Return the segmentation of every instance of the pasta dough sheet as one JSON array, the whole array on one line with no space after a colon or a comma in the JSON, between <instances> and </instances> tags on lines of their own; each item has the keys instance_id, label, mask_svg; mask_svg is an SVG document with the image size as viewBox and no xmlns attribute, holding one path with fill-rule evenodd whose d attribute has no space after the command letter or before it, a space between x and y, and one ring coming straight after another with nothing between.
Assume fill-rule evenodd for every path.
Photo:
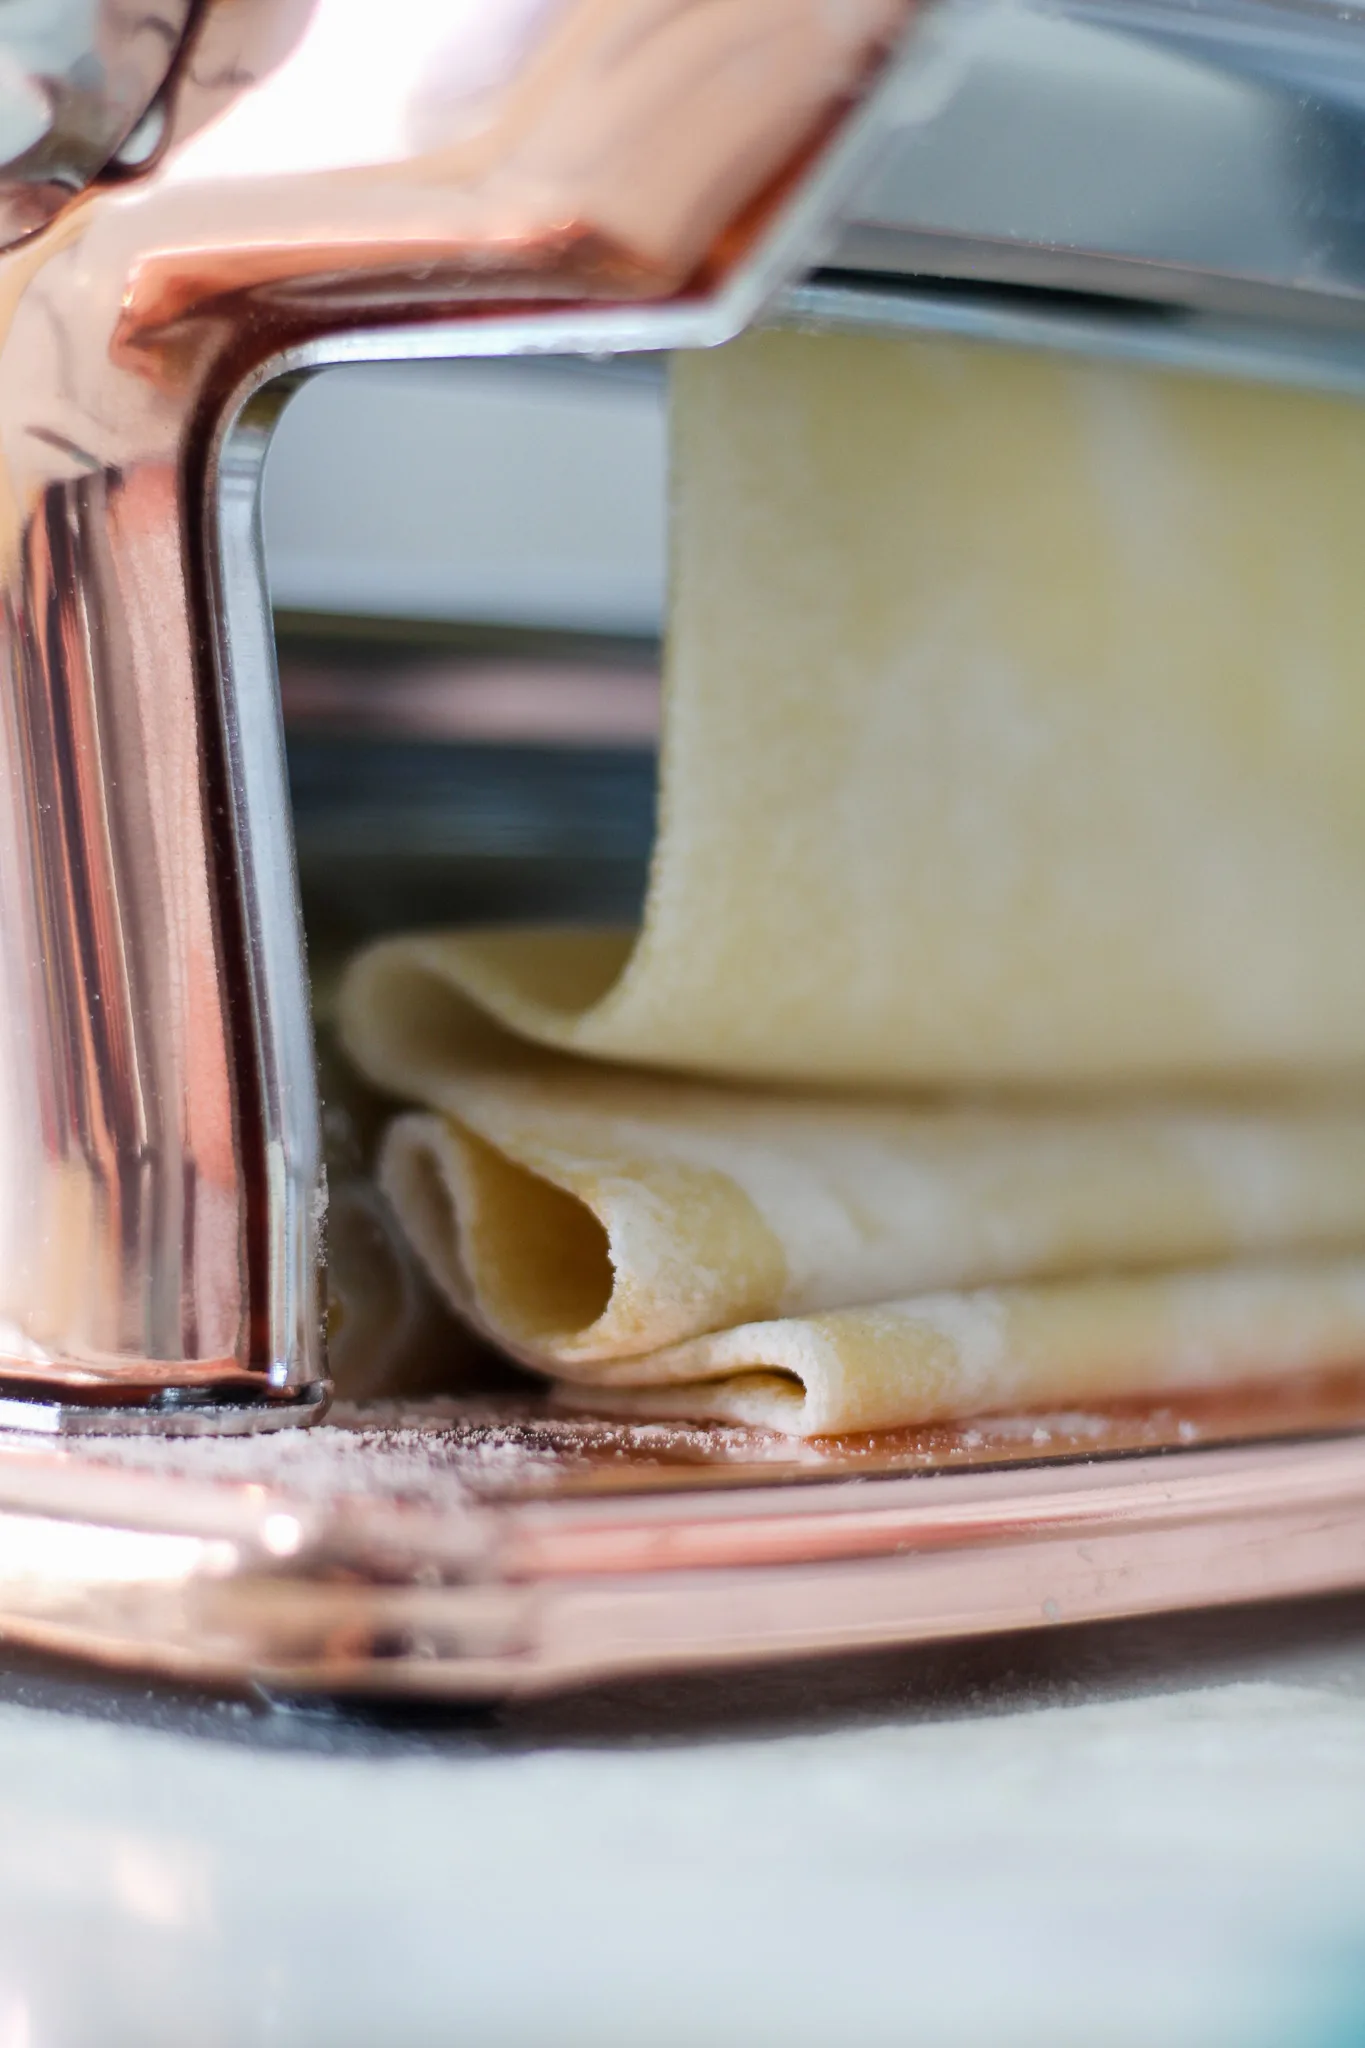
<instances>
[{"instance_id":1,"label":"pasta dough sheet","mask_svg":"<svg viewBox=\"0 0 1365 2048\"><path fill-rule=\"evenodd\" d=\"M461 979L512 1030L583 1055L708 1074L865 1085L1176 1083L1365 1070L1365 575L1365 407L1350 400L947 342L767 332L679 360L673 372L673 561L658 844L640 933L486 933L459 941Z\"/></svg>"},{"instance_id":2,"label":"pasta dough sheet","mask_svg":"<svg viewBox=\"0 0 1365 2048\"><path fill-rule=\"evenodd\" d=\"M622 1413L739 1422L811 1437L978 1415L1175 1392L1359 1365L1365 1352L1365 1259L1343 1259L1106 1278L924 1296L832 1313L744 1326L654 1354L625 1392L594 1392L593 1405Z\"/></svg>"},{"instance_id":3,"label":"pasta dough sheet","mask_svg":"<svg viewBox=\"0 0 1365 2048\"><path fill-rule=\"evenodd\" d=\"M1365 1242L1365 1105L1299 1103L1274 1110L1055 1105L1010 1111L759 1092L587 1067L516 1043L481 1022L449 974L443 940L388 940L362 957L348 980L344 1009L347 1046L364 1071L389 1092L445 1114L400 1118L385 1140L381 1179L445 1290L500 1342L560 1371L585 1370L737 1323L834 1309L942 1288Z\"/></svg>"},{"instance_id":4,"label":"pasta dough sheet","mask_svg":"<svg viewBox=\"0 0 1365 2048\"><path fill-rule=\"evenodd\" d=\"M1365 696L1365 581L1357 568L1365 482L1365 409L1344 401L945 344L769 333L685 361L674 373L674 571L658 839L640 932L508 931L389 940L354 963L340 996L343 1041L369 1079L411 1104L382 1147L382 1184L446 1299L521 1360L645 1412L730 1417L813 1434L1215 1383L1365 1360Z\"/></svg>"},{"instance_id":5,"label":"pasta dough sheet","mask_svg":"<svg viewBox=\"0 0 1365 2048\"><path fill-rule=\"evenodd\" d=\"M1365 1105L1303 1101L1249 1108L1042 1105L1008 1110L743 1090L585 1065L509 1039L469 1004L451 973L447 942L437 937L387 941L359 958L343 987L342 1028L353 1059L385 1091L429 1106L394 1120L381 1149L380 1182L447 1301L506 1351L542 1370L652 1411L746 1419L805 1432L856 1429L1033 1403L1231 1380L1365 1356L1365 1260L1350 1254L1365 1238ZM1317 1253L1300 1265L1177 1274L1149 1269L1229 1259L1255 1251Z\"/></svg>"}]
</instances>

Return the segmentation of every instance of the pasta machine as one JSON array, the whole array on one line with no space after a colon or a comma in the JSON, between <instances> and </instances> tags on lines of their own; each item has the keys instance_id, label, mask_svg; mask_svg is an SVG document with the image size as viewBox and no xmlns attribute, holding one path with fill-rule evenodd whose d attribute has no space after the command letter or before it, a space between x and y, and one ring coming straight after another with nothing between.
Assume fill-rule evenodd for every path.
<instances>
[{"instance_id":1,"label":"pasta machine","mask_svg":"<svg viewBox=\"0 0 1365 2048\"><path fill-rule=\"evenodd\" d=\"M394 0L381 16L339 0L12 0L0 16L0 414L6 542L0 737L0 1422L23 1434L249 1432L317 1417L327 1397L318 1295L321 1178L317 1099L272 636L258 537L259 477L274 421L302 379L342 362L658 352L718 343L756 321L949 333L1345 390L1365 389L1365 16L1312 0L795 0ZM78 1459L12 1464L13 1515L169 1532L168 1510L128 1507ZM188 1535L215 1585L234 1542L265 1569L356 1549L265 1496ZM721 1518L712 1504L681 1548L696 1569L781 1553L770 1511ZM887 1501L886 1542L825 1513L808 1569L905 1550L931 1497ZM1344 1582L1341 1546L1324 1563L1305 1522L1292 1568L1254 1581L1201 1564L1204 1597ZM643 1571L653 1537L625 1539L542 1536L547 1572ZM1353 1558L1365 1529L1365 1449L1323 1443ZM1019 1525L1014 1449L998 1505L972 1510L992 1544ZM1237 1514L1251 1511L1263 1448L1226 1454ZM24 1625L35 1640L94 1642L90 1613L65 1637L44 1594ZM1287 1433L1312 1439L1365 1418L1318 1400ZM1290 1516L1315 1469L1302 1443L1277 1478ZM1142 1451L1168 1440L1130 1421L1108 1447ZM789 1609L773 1639L834 1642ZM137 1657L157 1628L141 1623L104 1654ZM997 1626L1031 1618L1033 1591L998 1606ZM1188 1467L1205 1507L1224 1467ZM1149 1605L1195 1596L1158 1572ZM1286 1433L1282 1416L1224 1430L1261 1438ZM103 1566L66 1562L87 1588L113 1567ZM1052 1502L1056 1530L1081 1513Z\"/></svg>"}]
</instances>

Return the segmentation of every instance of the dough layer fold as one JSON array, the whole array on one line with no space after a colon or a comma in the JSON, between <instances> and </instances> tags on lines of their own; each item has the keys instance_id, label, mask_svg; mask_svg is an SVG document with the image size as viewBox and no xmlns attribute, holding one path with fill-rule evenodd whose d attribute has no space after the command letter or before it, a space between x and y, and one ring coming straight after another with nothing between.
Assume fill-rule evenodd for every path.
<instances>
[{"instance_id":1,"label":"dough layer fold","mask_svg":"<svg viewBox=\"0 0 1365 2048\"><path fill-rule=\"evenodd\" d=\"M368 1079L408 1105L382 1146L382 1184L446 1299L517 1358L619 1404L822 1433L1365 1363L1365 578L1360 575L1365 408L1346 400L945 343L775 333L684 360L673 373L673 559L658 836L641 930L464 932L388 940L353 963L340 999L344 1043Z\"/></svg>"},{"instance_id":2,"label":"dough layer fold","mask_svg":"<svg viewBox=\"0 0 1365 2048\"><path fill-rule=\"evenodd\" d=\"M1342 1365L1365 1355L1365 1103L1295 1098L1272 1105L1035 1104L1031 1107L910 1102L725 1087L579 1063L508 1037L471 1002L459 978L459 942L420 937L382 942L354 963L343 989L342 1030L352 1058L378 1087L427 1108L395 1118L380 1149L379 1179L424 1263L451 1306L510 1354L619 1408L754 1422L807 1434L863 1429L1020 1406L1120 1396Z\"/></svg>"}]
</instances>

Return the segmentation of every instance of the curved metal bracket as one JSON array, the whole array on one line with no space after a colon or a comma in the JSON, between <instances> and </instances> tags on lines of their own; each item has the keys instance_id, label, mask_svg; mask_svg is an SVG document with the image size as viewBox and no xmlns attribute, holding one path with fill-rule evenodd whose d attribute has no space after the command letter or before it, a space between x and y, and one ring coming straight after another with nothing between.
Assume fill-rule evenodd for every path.
<instances>
[{"instance_id":1,"label":"curved metal bracket","mask_svg":"<svg viewBox=\"0 0 1365 2048\"><path fill-rule=\"evenodd\" d=\"M821 230L876 139L875 104L859 110L904 23L906 0L590 0L487 0L454 13L406 0L385 10L385 41L357 37L346 0L207 0L169 96L166 140L144 173L98 184L0 262L0 1382L4 1420L57 1407L95 1426L254 1426L316 1414L325 1386L316 1300L320 1172L310 1034L272 646L256 533L257 479L282 380L353 358L678 346L724 338L813 254Z\"/></svg>"}]
</instances>

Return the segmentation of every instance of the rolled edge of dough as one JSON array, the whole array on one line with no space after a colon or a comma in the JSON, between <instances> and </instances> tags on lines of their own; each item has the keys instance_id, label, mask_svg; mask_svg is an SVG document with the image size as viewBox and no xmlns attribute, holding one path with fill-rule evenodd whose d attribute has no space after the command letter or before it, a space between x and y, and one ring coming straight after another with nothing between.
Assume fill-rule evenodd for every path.
<instances>
[{"instance_id":1,"label":"rolled edge of dough","mask_svg":"<svg viewBox=\"0 0 1365 2048\"><path fill-rule=\"evenodd\" d=\"M750 1325L678 1346L614 1369L609 1386L594 1386L589 1405L622 1416L679 1418L740 1423L808 1437L930 1423L1005 1412L1220 1387L1359 1366L1365 1359L1365 1259L1340 1259L1061 1283L930 1296L821 1316ZM563 1397L582 1407L590 1401L563 1390Z\"/></svg>"}]
</instances>

